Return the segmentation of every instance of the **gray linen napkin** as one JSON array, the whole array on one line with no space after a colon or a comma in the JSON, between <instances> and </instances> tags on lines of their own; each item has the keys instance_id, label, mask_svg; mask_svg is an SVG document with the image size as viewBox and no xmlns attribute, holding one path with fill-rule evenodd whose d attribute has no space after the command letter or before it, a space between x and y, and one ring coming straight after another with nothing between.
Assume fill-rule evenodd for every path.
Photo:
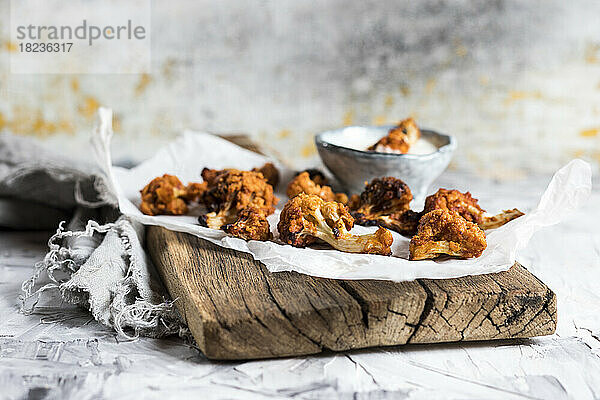
<instances>
[{"instance_id":1,"label":"gray linen napkin","mask_svg":"<svg viewBox=\"0 0 600 400\"><path fill-rule=\"evenodd\" d=\"M49 241L49 250L44 259L36 264L31 278L22 283L21 310L26 313L35 313L40 296L47 290L58 290L65 301L87 308L97 321L116 330L120 335L130 338L139 335L157 337L173 334L186 335L186 329L144 249L144 227L120 215L116 207L116 198L111 191L103 172L97 165L52 153L32 139L4 134L0 138L0 227L24 230L58 228ZM70 219L66 230L63 221Z\"/></svg>"}]
</instances>

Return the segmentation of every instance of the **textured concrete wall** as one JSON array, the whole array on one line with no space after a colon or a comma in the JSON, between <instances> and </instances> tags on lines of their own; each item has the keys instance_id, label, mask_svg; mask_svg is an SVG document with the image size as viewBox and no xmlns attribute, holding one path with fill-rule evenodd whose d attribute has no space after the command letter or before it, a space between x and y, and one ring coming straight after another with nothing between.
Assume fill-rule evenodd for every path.
<instances>
[{"instance_id":1,"label":"textured concrete wall","mask_svg":"<svg viewBox=\"0 0 600 400\"><path fill-rule=\"evenodd\" d=\"M494 1L484 0L458 1L302 1L280 0L243 3L234 0L153 2L152 39L153 74L144 75L9 75L7 59L16 46L8 40L8 0L0 0L0 129L44 137L54 144L78 148L94 119L94 109L100 104L112 107L116 111L117 151L121 157L133 153L143 157L186 127L219 132L249 132L299 164L316 156L311 137L318 131L346 124L390 123L411 114L424 126L457 135L460 144L452 168L471 169L499 179L552 170L576 155L600 163L600 6L599 0Z\"/></svg>"}]
</instances>

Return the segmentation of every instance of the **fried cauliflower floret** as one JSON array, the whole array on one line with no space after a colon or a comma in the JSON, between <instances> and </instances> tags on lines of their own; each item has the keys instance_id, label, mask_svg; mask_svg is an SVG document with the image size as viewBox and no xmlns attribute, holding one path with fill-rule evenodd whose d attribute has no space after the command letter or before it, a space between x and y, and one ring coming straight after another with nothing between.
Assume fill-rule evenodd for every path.
<instances>
[{"instance_id":1,"label":"fried cauliflower floret","mask_svg":"<svg viewBox=\"0 0 600 400\"><path fill-rule=\"evenodd\" d=\"M375 178L371 183L367 184L364 190L359 197L352 196L349 206L355 219L358 224L368 226L376 225L391 229L407 236L412 236L416 231L421 214L414 212L409 209L409 204L413 197L411 192L407 185L401 180L393 177Z\"/></svg>"},{"instance_id":2,"label":"fried cauliflower floret","mask_svg":"<svg viewBox=\"0 0 600 400\"><path fill-rule=\"evenodd\" d=\"M360 195L354 194L352 194L349 199L347 206L349 210L356 210L360 205Z\"/></svg>"},{"instance_id":3,"label":"fried cauliflower floret","mask_svg":"<svg viewBox=\"0 0 600 400\"><path fill-rule=\"evenodd\" d=\"M249 171L243 171L228 169L212 178L212 182L207 182L208 189L203 196L204 203L211 212L199 217L200 224L214 229L219 229L224 225L233 223L238 219L240 211L246 208L251 207L263 210L266 216L274 213L274 206L278 200L273 194L273 190L261 173Z\"/></svg>"},{"instance_id":4,"label":"fried cauliflower floret","mask_svg":"<svg viewBox=\"0 0 600 400\"><path fill-rule=\"evenodd\" d=\"M480 228L484 230L493 229L497 228L503 225L512 220L524 215L525 214L518 209L514 208L509 210L505 210L497 215L490 216L486 216L483 221L478 224Z\"/></svg>"},{"instance_id":5,"label":"fried cauliflower floret","mask_svg":"<svg viewBox=\"0 0 600 400\"><path fill-rule=\"evenodd\" d=\"M402 180L391 177L375 178L367 185L361 194L358 204L353 210L353 215L357 220L370 219L374 219L380 216L403 212L409 210L409 205L413 197L409 188Z\"/></svg>"},{"instance_id":6,"label":"fried cauliflower floret","mask_svg":"<svg viewBox=\"0 0 600 400\"><path fill-rule=\"evenodd\" d=\"M259 172L263 174L269 184L275 188L279 181L279 172L273 163L267 161L262 167L258 168L254 168L250 171L255 172ZM208 186L212 186L218 176L228 171L236 170L231 168L222 169L222 170L215 169L203 168L201 175Z\"/></svg>"},{"instance_id":7,"label":"fried cauliflower floret","mask_svg":"<svg viewBox=\"0 0 600 400\"><path fill-rule=\"evenodd\" d=\"M405 236L411 237L416 234L420 220L423 214L419 212L415 212L411 210L408 210L403 212L386 215L381 216L374 220L373 220L367 222L373 222L373 225L383 226L384 227L395 231Z\"/></svg>"},{"instance_id":8,"label":"fried cauliflower floret","mask_svg":"<svg viewBox=\"0 0 600 400\"><path fill-rule=\"evenodd\" d=\"M201 175L203 179L207 184L209 188L213 186L218 176L228 171L233 170L231 169L227 169L219 170L215 169L203 168Z\"/></svg>"},{"instance_id":9,"label":"fried cauliflower floret","mask_svg":"<svg viewBox=\"0 0 600 400\"><path fill-rule=\"evenodd\" d=\"M198 183L192 182L194 183L189 183L186 187L186 194L182 197L188 202L201 202L204 195L208 187L207 182Z\"/></svg>"},{"instance_id":10,"label":"fried cauliflower floret","mask_svg":"<svg viewBox=\"0 0 600 400\"><path fill-rule=\"evenodd\" d=\"M272 235L265 211L261 209L249 207L239 211L237 220L231 224L223 225L221 229L233 236L247 240L253 240L266 241L271 239Z\"/></svg>"},{"instance_id":11,"label":"fried cauliflower floret","mask_svg":"<svg viewBox=\"0 0 600 400\"><path fill-rule=\"evenodd\" d=\"M416 235L412 237L409 247L410 255L410 260L419 260L435 258L443 254L464 258L472 258L479 257L487 246L486 238L484 232L474 223L466 220L456 212L443 209L437 209L426 214L421 218Z\"/></svg>"},{"instance_id":12,"label":"fried cauliflower floret","mask_svg":"<svg viewBox=\"0 0 600 400\"><path fill-rule=\"evenodd\" d=\"M186 213L188 209L186 204L185 197L187 193L186 188L176 176L165 174L161 177L155 178L140 191L142 201L140 205L140 209L144 214L151 215L182 215Z\"/></svg>"},{"instance_id":13,"label":"fried cauliflower floret","mask_svg":"<svg viewBox=\"0 0 600 400\"><path fill-rule=\"evenodd\" d=\"M303 172L307 172L309 174L309 178L315 183L318 185L325 185L328 183L327 179L325 175L321 170L314 168L310 168L303 171L298 172L294 175L297 176Z\"/></svg>"},{"instance_id":14,"label":"fried cauliflower floret","mask_svg":"<svg viewBox=\"0 0 600 400\"><path fill-rule=\"evenodd\" d=\"M305 171L297 175L288 185L286 193L290 199L301 193L315 195L326 201L336 201L344 204L348 202L348 196L342 193L334 193L331 187L315 183L310 177L309 172Z\"/></svg>"},{"instance_id":15,"label":"fried cauliflower floret","mask_svg":"<svg viewBox=\"0 0 600 400\"><path fill-rule=\"evenodd\" d=\"M282 241L296 247L304 247L318 240L322 240L338 250L353 253L363 253L385 255L391 255L392 234L387 230L380 227L374 234L358 235L352 235L349 231L353 228L354 220L343 204L333 201L327 202L315 195L300 193L287 202L281 214L278 229Z\"/></svg>"},{"instance_id":16,"label":"fried cauliflower floret","mask_svg":"<svg viewBox=\"0 0 600 400\"><path fill-rule=\"evenodd\" d=\"M268 183L275 189L278 183L279 183L280 175L278 170L273 163L267 161L262 167L258 168L253 168L252 171L262 173L265 178L266 178Z\"/></svg>"},{"instance_id":17,"label":"fried cauliflower floret","mask_svg":"<svg viewBox=\"0 0 600 400\"><path fill-rule=\"evenodd\" d=\"M408 153L410 147L416 143L420 137L421 133L413 118L408 118L402 121L388 132L388 135L379 140L378 142L368 148L367 150L385 153L399 153L403 154Z\"/></svg>"},{"instance_id":18,"label":"fried cauliflower floret","mask_svg":"<svg viewBox=\"0 0 600 400\"><path fill-rule=\"evenodd\" d=\"M457 190L439 189L436 193L427 197L425 203L424 212L426 213L438 209L444 209L457 212L468 221L478 224L481 229L489 229L496 228L503 225L513 219L525 215L517 209L507 210L495 216L489 216L478 204L478 200L472 197L469 192L463 193Z\"/></svg>"}]
</instances>

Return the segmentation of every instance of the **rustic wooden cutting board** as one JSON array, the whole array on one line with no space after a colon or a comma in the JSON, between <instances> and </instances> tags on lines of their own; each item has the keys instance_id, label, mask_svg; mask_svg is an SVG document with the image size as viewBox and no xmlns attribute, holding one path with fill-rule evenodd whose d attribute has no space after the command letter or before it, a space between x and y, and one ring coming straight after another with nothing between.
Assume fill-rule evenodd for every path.
<instances>
[{"instance_id":1,"label":"rustic wooden cutting board","mask_svg":"<svg viewBox=\"0 0 600 400\"><path fill-rule=\"evenodd\" d=\"M556 327L556 296L546 285L517 263L507 272L442 280L422 280L400 283L367 280L345 281L317 278L292 272L271 273L248 254L222 248L188 234L172 232L160 227L149 227L147 234L147 247L171 295L204 354L210 359L251 359L313 354L326 350L338 351L376 346L517 338L522 338L552 334Z\"/></svg>"}]
</instances>

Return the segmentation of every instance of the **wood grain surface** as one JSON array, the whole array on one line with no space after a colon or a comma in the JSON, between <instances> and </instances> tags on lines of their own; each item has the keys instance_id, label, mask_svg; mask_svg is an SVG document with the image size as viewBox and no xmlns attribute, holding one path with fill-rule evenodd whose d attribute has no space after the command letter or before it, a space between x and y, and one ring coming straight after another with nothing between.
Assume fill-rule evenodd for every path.
<instances>
[{"instance_id":1,"label":"wood grain surface","mask_svg":"<svg viewBox=\"0 0 600 400\"><path fill-rule=\"evenodd\" d=\"M271 273L248 254L220 247L188 234L173 232L160 227L149 227L147 234L147 247L171 295L204 354L210 359L251 359L313 354L326 350L338 351L376 346L533 337L552 334L556 328L556 297L549 288L518 263L507 272L443 280L422 280L399 283L372 280L346 281L317 278L292 272Z\"/></svg>"}]
</instances>

